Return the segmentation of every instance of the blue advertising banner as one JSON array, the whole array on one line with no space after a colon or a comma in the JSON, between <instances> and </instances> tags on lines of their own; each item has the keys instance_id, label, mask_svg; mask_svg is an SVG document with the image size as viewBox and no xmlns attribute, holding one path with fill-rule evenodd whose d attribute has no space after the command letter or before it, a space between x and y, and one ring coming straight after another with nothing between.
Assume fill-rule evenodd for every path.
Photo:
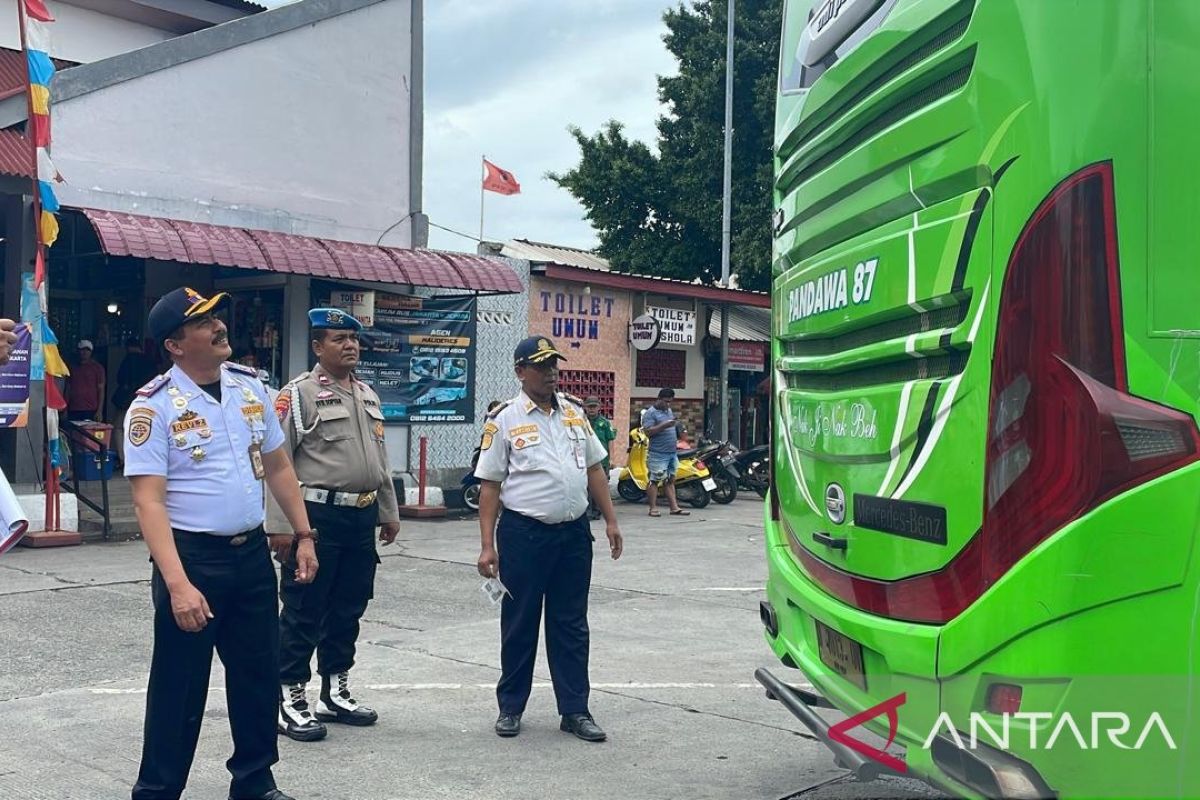
<instances>
[{"instance_id":1,"label":"blue advertising banner","mask_svg":"<svg viewBox=\"0 0 1200 800\"><path fill-rule=\"evenodd\" d=\"M375 292L369 326L361 333L362 351L355 375L378 393L385 418L389 423L461 423L474 421L474 382L477 322L475 298L422 298Z\"/></svg>"}]
</instances>

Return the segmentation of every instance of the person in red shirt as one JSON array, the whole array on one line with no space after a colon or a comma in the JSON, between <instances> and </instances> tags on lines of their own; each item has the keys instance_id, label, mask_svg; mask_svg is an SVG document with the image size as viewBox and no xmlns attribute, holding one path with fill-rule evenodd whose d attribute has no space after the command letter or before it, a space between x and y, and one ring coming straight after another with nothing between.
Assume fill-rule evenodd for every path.
<instances>
[{"instance_id":1,"label":"person in red shirt","mask_svg":"<svg viewBox=\"0 0 1200 800\"><path fill-rule=\"evenodd\" d=\"M104 368L97 362L93 360L94 347L91 341L84 339L78 343L79 362L73 367L65 385L68 419L74 421L101 420L104 405L106 377Z\"/></svg>"}]
</instances>

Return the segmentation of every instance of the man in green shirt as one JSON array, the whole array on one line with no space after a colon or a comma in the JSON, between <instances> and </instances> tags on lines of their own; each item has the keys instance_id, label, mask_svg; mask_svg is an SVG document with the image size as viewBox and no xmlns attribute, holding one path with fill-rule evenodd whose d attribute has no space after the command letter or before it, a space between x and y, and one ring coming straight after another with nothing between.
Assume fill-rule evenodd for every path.
<instances>
[{"instance_id":1,"label":"man in green shirt","mask_svg":"<svg viewBox=\"0 0 1200 800\"><path fill-rule=\"evenodd\" d=\"M610 421L600 414L600 400L594 396L590 396L585 399L584 407L589 423L607 454L601 463L607 477L610 471L610 456L611 450L610 443L615 440L616 434ZM592 520L600 519L600 512L589 500L589 516Z\"/></svg>"}]
</instances>

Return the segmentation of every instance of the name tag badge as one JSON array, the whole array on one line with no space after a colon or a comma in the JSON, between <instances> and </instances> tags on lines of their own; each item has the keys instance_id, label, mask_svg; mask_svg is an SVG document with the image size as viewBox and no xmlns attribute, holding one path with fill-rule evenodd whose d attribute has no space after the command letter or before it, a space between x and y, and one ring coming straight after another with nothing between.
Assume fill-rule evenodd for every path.
<instances>
[{"instance_id":1,"label":"name tag badge","mask_svg":"<svg viewBox=\"0 0 1200 800\"><path fill-rule=\"evenodd\" d=\"M250 463L255 480L262 480L265 475L265 470L262 458L262 446L260 442L254 442L248 449Z\"/></svg>"},{"instance_id":2,"label":"name tag badge","mask_svg":"<svg viewBox=\"0 0 1200 800\"><path fill-rule=\"evenodd\" d=\"M521 450L535 446L540 445L540 432L535 432L517 436L516 438L512 440L512 445L515 450Z\"/></svg>"},{"instance_id":3,"label":"name tag badge","mask_svg":"<svg viewBox=\"0 0 1200 800\"><path fill-rule=\"evenodd\" d=\"M582 469L586 469L586 460L584 444L582 440L577 440L573 441L575 460L578 468Z\"/></svg>"}]
</instances>

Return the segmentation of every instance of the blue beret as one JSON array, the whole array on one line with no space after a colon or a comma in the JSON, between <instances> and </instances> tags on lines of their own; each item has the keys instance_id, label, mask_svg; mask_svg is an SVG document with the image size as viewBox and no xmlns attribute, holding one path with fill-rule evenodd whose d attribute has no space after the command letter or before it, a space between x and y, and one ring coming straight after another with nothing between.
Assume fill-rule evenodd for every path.
<instances>
[{"instance_id":1,"label":"blue beret","mask_svg":"<svg viewBox=\"0 0 1200 800\"><path fill-rule=\"evenodd\" d=\"M309 310L308 315L311 327L315 329L334 329L360 331L363 325L354 317L345 311L334 308L316 308Z\"/></svg>"}]
</instances>

